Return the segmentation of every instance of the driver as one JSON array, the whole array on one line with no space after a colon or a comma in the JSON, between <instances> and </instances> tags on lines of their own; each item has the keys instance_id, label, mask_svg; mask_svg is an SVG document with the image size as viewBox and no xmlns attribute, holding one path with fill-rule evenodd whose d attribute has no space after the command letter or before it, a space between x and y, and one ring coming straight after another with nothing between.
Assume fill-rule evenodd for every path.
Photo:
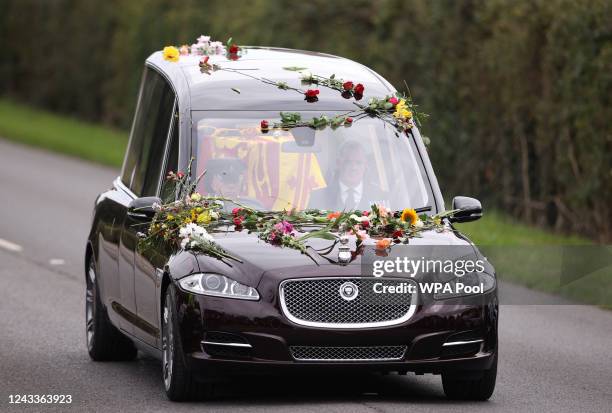
<instances>
[{"instance_id":1,"label":"driver","mask_svg":"<svg viewBox=\"0 0 612 413\"><path fill-rule=\"evenodd\" d=\"M353 141L345 141L338 150L338 156L336 160L336 171L331 181L327 187L313 191L310 198L309 208L315 208L339 211L360 210L369 210L372 204L388 204L388 194L382 190L375 184L367 179L367 161L366 152L362 145Z\"/></svg>"}]
</instances>

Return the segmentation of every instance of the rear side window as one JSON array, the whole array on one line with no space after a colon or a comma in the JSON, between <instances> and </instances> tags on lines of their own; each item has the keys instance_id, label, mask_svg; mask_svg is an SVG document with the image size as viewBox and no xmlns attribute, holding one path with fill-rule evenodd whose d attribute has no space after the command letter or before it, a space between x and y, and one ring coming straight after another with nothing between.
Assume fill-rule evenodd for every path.
<instances>
[{"instance_id":1,"label":"rear side window","mask_svg":"<svg viewBox=\"0 0 612 413\"><path fill-rule=\"evenodd\" d=\"M175 101L175 96L173 90L163 76L158 73L153 69L147 67L144 73L142 85L128 149L124 164L122 175L122 181L138 196L149 196L156 195L165 152L166 142L171 123Z\"/></svg>"}]
</instances>

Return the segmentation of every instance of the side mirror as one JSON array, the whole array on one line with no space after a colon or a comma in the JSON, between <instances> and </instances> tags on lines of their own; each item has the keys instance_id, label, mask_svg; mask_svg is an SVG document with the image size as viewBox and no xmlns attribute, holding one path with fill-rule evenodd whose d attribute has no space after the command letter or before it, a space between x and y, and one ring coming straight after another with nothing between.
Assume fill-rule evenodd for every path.
<instances>
[{"instance_id":1,"label":"side mirror","mask_svg":"<svg viewBox=\"0 0 612 413\"><path fill-rule=\"evenodd\" d=\"M468 222L477 220L482 217L482 207L480 201L474 198L467 197L463 196L457 196L453 198L452 205L452 210L458 210L454 215L450 217L450 221L456 223Z\"/></svg>"},{"instance_id":2,"label":"side mirror","mask_svg":"<svg viewBox=\"0 0 612 413\"><path fill-rule=\"evenodd\" d=\"M132 200L128 206L127 214L131 217L142 220L152 219L156 212L153 207L154 204L158 204L161 205L162 203L161 199L157 197L143 197Z\"/></svg>"}]
</instances>

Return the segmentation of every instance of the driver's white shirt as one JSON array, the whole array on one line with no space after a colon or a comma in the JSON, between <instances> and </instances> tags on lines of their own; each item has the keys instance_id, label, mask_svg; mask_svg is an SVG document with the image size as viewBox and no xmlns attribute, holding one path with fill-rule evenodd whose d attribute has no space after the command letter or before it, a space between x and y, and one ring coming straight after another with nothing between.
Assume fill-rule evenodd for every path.
<instances>
[{"instance_id":1,"label":"driver's white shirt","mask_svg":"<svg viewBox=\"0 0 612 413\"><path fill-rule=\"evenodd\" d=\"M359 205L360 202L362 198L363 188L363 181L361 181L357 187L351 188L355 191L354 194L355 200L355 205ZM345 205L348 194L348 190L352 187L350 187L346 185L341 182L339 182L341 197L342 204Z\"/></svg>"}]
</instances>

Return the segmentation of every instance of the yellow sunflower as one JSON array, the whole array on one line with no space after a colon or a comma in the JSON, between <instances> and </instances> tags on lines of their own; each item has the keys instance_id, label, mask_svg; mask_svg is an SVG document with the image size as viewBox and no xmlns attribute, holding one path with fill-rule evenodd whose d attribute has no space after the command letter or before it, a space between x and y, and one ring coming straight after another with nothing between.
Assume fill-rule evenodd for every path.
<instances>
[{"instance_id":1,"label":"yellow sunflower","mask_svg":"<svg viewBox=\"0 0 612 413\"><path fill-rule=\"evenodd\" d=\"M419 219L416 210L407 208L402 211L401 218L401 220L405 222L410 222L411 225L415 225L416 223Z\"/></svg>"}]
</instances>

